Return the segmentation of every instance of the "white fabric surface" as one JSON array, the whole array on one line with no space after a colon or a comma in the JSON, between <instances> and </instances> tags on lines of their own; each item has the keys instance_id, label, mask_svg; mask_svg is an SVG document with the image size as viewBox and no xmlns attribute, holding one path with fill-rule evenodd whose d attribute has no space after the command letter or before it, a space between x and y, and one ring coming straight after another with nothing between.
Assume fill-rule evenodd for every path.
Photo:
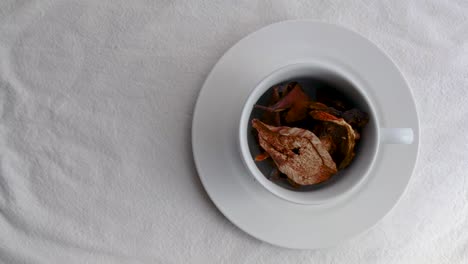
<instances>
[{"instance_id":1,"label":"white fabric surface","mask_svg":"<svg viewBox=\"0 0 468 264\"><path fill-rule=\"evenodd\" d=\"M464 0L400 1L307 1L202 1L23 1L1 0L0 8L0 263L325 263L468 263L468 60L468 2ZM245 35L273 22L298 18L309 18L340 24L361 33L376 43L398 64L413 89L421 124L421 144L419 161L407 192L395 209L374 228L354 239L329 249L300 251L278 248L252 238L228 222L211 203L200 184L191 155L190 129L194 104L205 77L218 59L228 48Z\"/></svg>"}]
</instances>

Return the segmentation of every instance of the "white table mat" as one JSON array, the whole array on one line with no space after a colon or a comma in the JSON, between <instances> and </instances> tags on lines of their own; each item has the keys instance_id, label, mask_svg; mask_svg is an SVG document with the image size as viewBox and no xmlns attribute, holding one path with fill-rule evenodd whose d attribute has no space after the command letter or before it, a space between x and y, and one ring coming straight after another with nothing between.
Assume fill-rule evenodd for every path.
<instances>
[{"instance_id":1,"label":"white table mat","mask_svg":"<svg viewBox=\"0 0 468 264\"><path fill-rule=\"evenodd\" d=\"M266 1L20 1L2 0L0 4L0 263L351 263L468 263L468 1L400 1ZM191 120L195 101L205 77L221 55L243 36L273 22L299 18L310 18L342 25L363 34L384 50L400 68L413 90L421 123L421 144L419 161L407 192L395 209L374 228L354 239L329 249L300 251L279 248L257 240L239 230L221 215L208 198L200 184L192 159L190 136Z\"/></svg>"}]
</instances>

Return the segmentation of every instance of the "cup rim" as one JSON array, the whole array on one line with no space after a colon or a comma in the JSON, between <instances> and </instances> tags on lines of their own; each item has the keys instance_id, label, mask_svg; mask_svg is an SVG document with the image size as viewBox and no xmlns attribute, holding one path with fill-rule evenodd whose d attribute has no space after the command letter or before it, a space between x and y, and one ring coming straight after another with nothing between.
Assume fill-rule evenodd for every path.
<instances>
[{"instance_id":1,"label":"cup rim","mask_svg":"<svg viewBox=\"0 0 468 264\"><path fill-rule=\"evenodd\" d=\"M328 58L323 60L307 61L296 62L282 66L268 74L258 82L256 86L252 89L243 106L239 126L239 138L240 154L243 162L249 172L265 189L284 200L298 204L307 205L321 205L341 201L357 191L369 177L369 173L373 168L379 152L380 146L380 127L377 122L378 118L376 109L367 95L363 90L363 82L348 68L341 65L335 61L330 61ZM306 199L304 193L292 191L281 186L267 179L257 166L252 158L248 141L248 129L251 115L254 105L264 93L275 84L267 85L269 81L279 74L286 71L296 69L302 69L304 68L312 68L324 70L340 76L350 83L364 99L373 114L371 117L375 122L375 145L372 150L373 156L360 179L349 187L343 192L331 198L319 200L314 200Z\"/></svg>"}]
</instances>

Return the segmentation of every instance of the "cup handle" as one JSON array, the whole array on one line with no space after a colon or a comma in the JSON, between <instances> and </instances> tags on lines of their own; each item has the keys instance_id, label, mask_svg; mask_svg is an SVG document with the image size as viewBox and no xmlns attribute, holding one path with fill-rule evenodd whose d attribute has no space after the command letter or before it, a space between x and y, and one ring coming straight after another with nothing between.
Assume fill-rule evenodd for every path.
<instances>
[{"instance_id":1,"label":"cup handle","mask_svg":"<svg viewBox=\"0 0 468 264\"><path fill-rule=\"evenodd\" d=\"M412 144L414 140L414 136L413 129L409 128L381 128L381 142L387 144Z\"/></svg>"}]
</instances>

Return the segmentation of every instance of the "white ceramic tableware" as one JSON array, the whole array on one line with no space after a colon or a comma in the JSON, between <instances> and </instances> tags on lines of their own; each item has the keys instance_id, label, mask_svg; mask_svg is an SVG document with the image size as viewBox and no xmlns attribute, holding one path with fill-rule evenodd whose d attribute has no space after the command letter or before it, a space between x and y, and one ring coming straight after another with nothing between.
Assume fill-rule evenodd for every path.
<instances>
[{"instance_id":1,"label":"white ceramic tableware","mask_svg":"<svg viewBox=\"0 0 468 264\"><path fill-rule=\"evenodd\" d=\"M360 35L339 26L307 20L297 20L272 24L245 37L226 52L213 68L201 89L194 111L192 127L192 143L194 159L201 181L207 193L218 209L234 224L247 233L263 241L283 247L307 249L327 247L337 244L356 235L373 226L392 209L405 191L414 168L418 152L419 140L419 124L412 93L398 68L376 45ZM306 200L302 203L281 198L265 187L253 174L243 160L240 149L239 127L243 109L253 92L262 89L277 81L282 81L288 77L277 74L300 65L318 65L322 68L327 62L330 67L339 67L338 73L355 86L354 91L364 96L363 105L368 104L372 118L365 132L368 142L360 142L369 145L368 151L359 153L353 165L364 168L352 168L357 172L342 178L343 189L337 185L334 192L338 198L331 193ZM396 141L402 143L406 140L397 133L383 128L407 128L413 131L413 144L381 144L382 140L387 142ZM398 130L406 136L411 135L403 130ZM344 181L355 181L349 184Z\"/></svg>"}]
</instances>

